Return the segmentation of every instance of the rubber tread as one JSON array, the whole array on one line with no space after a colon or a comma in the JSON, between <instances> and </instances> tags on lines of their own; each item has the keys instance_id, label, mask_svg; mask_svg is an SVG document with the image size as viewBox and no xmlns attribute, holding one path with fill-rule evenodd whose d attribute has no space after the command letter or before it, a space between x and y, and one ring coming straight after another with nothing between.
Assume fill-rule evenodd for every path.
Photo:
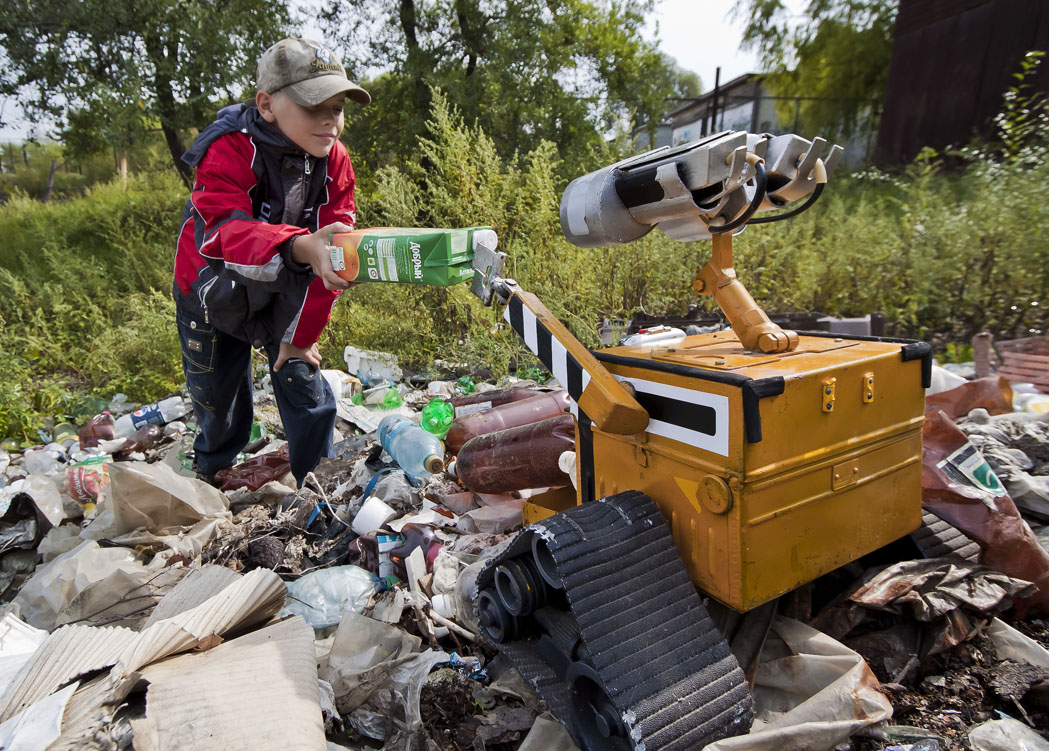
<instances>
[{"instance_id":1,"label":"rubber tread","mask_svg":"<svg viewBox=\"0 0 1049 751\"><path fill-rule=\"evenodd\" d=\"M960 558L975 563L979 562L980 549L977 543L948 522L927 511L923 511L921 527L911 535L912 540L917 544L925 558L950 557Z\"/></svg>"},{"instance_id":2,"label":"rubber tread","mask_svg":"<svg viewBox=\"0 0 1049 751\"><path fill-rule=\"evenodd\" d=\"M741 669L702 604L702 600L687 575L660 511L646 495L632 490L563 512L523 530L500 554L492 559L478 577L478 587L490 586L494 569L501 561L530 551L532 534L542 535L561 576L576 625L606 692L630 729L633 748L646 751L684 751L749 730L754 708ZM569 690L535 651L536 638L528 635L513 642L496 645L546 700L552 712L572 731Z\"/></svg>"}]
</instances>

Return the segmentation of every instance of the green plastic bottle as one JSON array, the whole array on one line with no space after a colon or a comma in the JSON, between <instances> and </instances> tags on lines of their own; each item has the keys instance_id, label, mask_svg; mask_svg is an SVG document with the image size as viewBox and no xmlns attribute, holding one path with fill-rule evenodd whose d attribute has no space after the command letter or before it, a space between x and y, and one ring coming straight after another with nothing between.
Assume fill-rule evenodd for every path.
<instances>
[{"instance_id":1,"label":"green plastic bottle","mask_svg":"<svg viewBox=\"0 0 1049 751\"><path fill-rule=\"evenodd\" d=\"M475 383L472 377L468 375L464 375L457 380L458 391L462 394L470 394L475 393L476 389Z\"/></svg>"},{"instance_id":2,"label":"green plastic bottle","mask_svg":"<svg viewBox=\"0 0 1049 751\"><path fill-rule=\"evenodd\" d=\"M448 401L440 398L434 398L428 402L422 411L420 424L425 430L443 440L447 434L454 418L454 409Z\"/></svg>"}]
</instances>

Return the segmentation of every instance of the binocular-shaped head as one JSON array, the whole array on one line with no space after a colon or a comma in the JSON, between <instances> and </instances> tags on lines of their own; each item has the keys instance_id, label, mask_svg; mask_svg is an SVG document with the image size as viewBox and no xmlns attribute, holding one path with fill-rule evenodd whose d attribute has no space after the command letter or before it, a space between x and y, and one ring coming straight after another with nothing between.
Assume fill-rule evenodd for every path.
<instances>
[{"instance_id":1,"label":"binocular-shaped head","mask_svg":"<svg viewBox=\"0 0 1049 751\"><path fill-rule=\"evenodd\" d=\"M781 208L812 193L840 161L843 150L835 144L822 159L827 142L820 138L809 141L793 134L779 136L750 134L744 131L726 131L677 147L663 147L587 174L571 182L563 195L560 210L561 227L567 239L579 247L595 247L633 242L657 226L668 236L683 241L706 239L719 232L740 231L755 212Z\"/></svg>"}]
</instances>

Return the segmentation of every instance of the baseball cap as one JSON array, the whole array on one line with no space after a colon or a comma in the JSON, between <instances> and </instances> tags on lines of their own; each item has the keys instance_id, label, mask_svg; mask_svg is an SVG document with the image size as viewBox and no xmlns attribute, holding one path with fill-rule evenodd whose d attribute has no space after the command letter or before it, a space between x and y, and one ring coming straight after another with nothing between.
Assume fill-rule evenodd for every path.
<instances>
[{"instance_id":1,"label":"baseball cap","mask_svg":"<svg viewBox=\"0 0 1049 751\"><path fill-rule=\"evenodd\" d=\"M371 98L367 91L349 80L341 63L331 50L313 40L289 38L277 42L264 52L258 63L256 82L258 90L272 94L279 90L286 92L293 101L304 107L315 106L340 93L346 93L347 97L363 105L370 103Z\"/></svg>"}]
</instances>

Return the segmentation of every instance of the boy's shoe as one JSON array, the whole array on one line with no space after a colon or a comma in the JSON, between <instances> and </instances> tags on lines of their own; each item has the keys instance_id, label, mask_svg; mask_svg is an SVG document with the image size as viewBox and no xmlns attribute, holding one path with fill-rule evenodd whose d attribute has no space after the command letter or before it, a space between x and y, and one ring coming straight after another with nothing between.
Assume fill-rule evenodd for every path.
<instances>
[{"instance_id":1,"label":"boy's shoe","mask_svg":"<svg viewBox=\"0 0 1049 751\"><path fill-rule=\"evenodd\" d=\"M196 479L204 482L216 488L221 488L222 482L221 480L217 480L214 473L205 473L197 470L195 475Z\"/></svg>"}]
</instances>

